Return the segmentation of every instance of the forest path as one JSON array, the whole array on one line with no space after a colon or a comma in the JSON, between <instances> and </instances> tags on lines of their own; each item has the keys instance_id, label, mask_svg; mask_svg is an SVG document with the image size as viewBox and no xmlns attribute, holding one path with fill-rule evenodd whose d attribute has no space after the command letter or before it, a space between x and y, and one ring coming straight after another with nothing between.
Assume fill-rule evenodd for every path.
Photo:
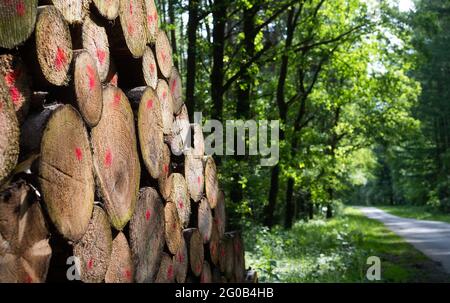
<instances>
[{"instance_id":1,"label":"forest path","mask_svg":"<svg viewBox=\"0 0 450 303\"><path fill-rule=\"evenodd\" d=\"M403 238L431 259L441 264L447 273L450 273L450 224L442 222L411 219L407 218L403 218L389 214L384 211L374 207L357 207L363 214L369 218L377 220L381 222L392 231Z\"/></svg>"}]
</instances>

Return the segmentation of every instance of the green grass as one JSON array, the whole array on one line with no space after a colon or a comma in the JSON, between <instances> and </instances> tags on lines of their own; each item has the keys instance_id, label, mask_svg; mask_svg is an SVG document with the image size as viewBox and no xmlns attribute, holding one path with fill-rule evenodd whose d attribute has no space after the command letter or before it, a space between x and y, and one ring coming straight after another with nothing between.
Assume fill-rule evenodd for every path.
<instances>
[{"instance_id":1,"label":"green grass","mask_svg":"<svg viewBox=\"0 0 450 303\"><path fill-rule=\"evenodd\" d=\"M403 206L376 206L376 207L396 216L407 218L411 218L420 220L424 220L439 221L450 223L450 214L440 213L437 211L430 210L423 206L414 206L407 205Z\"/></svg>"},{"instance_id":2,"label":"green grass","mask_svg":"<svg viewBox=\"0 0 450 303\"><path fill-rule=\"evenodd\" d=\"M450 278L447 274L443 273L441 268L399 237L385 228L383 224L367 218L354 208L345 208L341 215L329 221L317 220L296 223L292 230L287 231L280 228L268 229L256 226L248 226L245 239L247 248L246 257L246 264L257 270L261 282L369 282L366 278L366 272L370 265L366 265L368 256L378 256L381 260L381 282L449 282Z\"/></svg>"}]
</instances>

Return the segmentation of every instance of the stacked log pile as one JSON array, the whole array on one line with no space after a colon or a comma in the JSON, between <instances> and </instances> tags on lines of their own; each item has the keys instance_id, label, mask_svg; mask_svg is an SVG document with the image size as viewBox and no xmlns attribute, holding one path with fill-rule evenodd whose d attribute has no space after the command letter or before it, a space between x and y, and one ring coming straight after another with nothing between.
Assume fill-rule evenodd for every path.
<instances>
[{"instance_id":1,"label":"stacked log pile","mask_svg":"<svg viewBox=\"0 0 450 303\"><path fill-rule=\"evenodd\" d=\"M74 260L76 277L84 282L242 282L246 280L243 239L238 232L227 233L224 192L220 190L214 158L205 155L201 126L190 123L186 107L183 103L182 80L172 61L172 50L166 34L159 26L160 22L154 0L9 0L0 2L0 282L37 282L68 281L70 260Z\"/></svg>"}]
</instances>

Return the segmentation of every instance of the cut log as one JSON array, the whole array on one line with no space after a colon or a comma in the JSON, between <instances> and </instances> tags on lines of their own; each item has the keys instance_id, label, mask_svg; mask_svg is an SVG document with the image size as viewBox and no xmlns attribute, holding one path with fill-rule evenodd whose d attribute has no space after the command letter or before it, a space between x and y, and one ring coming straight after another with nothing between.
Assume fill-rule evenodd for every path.
<instances>
[{"instance_id":1,"label":"cut log","mask_svg":"<svg viewBox=\"0 0 450 303\"><path fill-rule=\"evenodd\" d=\"M164 215L165 221L165 238L167 246L170 252L175 255L178 251L180 249L182 236L181 232L182 230L180 222L176 205L172 202L168 202L165 206L164 211L165 217Z\"/></svg>"},{"instance_id":2,"label":"cut log","mask_svg":"<svg viewBox=\"0 0 450 303\"><path fill-rule=\"evenodd\" d=\"M206 198L202 198L198 210L198 228L203 240L204 245L205 244L209 242L211 237L212 229L212 222L213 222L211 209L209 203Z\"/></svg>"},{"instance_id":3,"label":"cut log","mask_svg":"<svg viewBox=\"0 0 450 303\"><path fill-rule=\"evenodd\" d=\"M172 103L173 103L172 99L172 95L170 93L168 85L166 81L159 79L157 87L157 95L160 101L161 108L162 114L163 130L164 134L168 135L172 135L173 121L174 119L173 114Z\"/></svg>"},{"instance_id":4,"label":"cut log","mask_svg":"<svg viewBox=\"0 0 450 303\"><path fill-rule=\"evenodd\" d=\"M195 123L192 128L193 128L194 136L194 147L192 153L195 157L202 159L204 158L205 152L205 147L203 131L201 124Z\"/></svg>"},{"instance_id":5,"label":"cut log","mask_svg":"<svg viewBox=\"0 0 450 303\"><path fill-rule=\"evenodd\" d=\"M176 116L173 125L172 129L172 133L170 137L171 149L173 154L177 156L188 153L188 152L192 145L191 135L191 131L188 114L187 107L183 104L180 114Z\"/></svg>"},{"instance_id":6,"label":"cut log","mask_svg":"<svg viewBox=\"0 0 450 303\"><path fill-rule=\"evenodd\" d=\"M73 53L72 50L72 42L68 24L64 19L61 13L53 6L45 6L40 10L37 21L36 28L36 48L37 56L41 71L47 81L56 86L61 86L68 83L68 73L72 60Z\"/></svg>"},{"instance_id":7,"label":"cut log","mask_svg":"<svg viewBox=\"0 0 450 303\"><path fill-rule=\"evenodd\" d=\"M215 266L219 266L220 250L219 252L220 240L220 236L218 231L217 224L213 221L211 232L211 235L209 245L209 253L211 261Z\"/></svg>"},{"instance_id":8,"label":"cut log","mask_svg":"<svg viewBox=\"0 0 450 303\"><path fill-rule=\"evenodd\" d=\"M158 184L160 192L165 200L168 200L170 193L171 188L170 188L168 180L169 176L171 173L171 168L170 161L171 155L169 147L165 144L163 146L162 168L163 168L161 173L158 179Z\"/></svg>"},{"instance_id":9,"label":"cut log","mask_svg":"<svg viewBox=\"0 0 450 303\"><path fill-rule=\"evenodd\" d=\"M83 24L82 29L82 44L84 49L87 50L92 57L95 61L99 77L102 82L105 82L108 76L109 71L110 67L110 55L108 38L105 27L101 23L101 22L91 16L86 18Z\"/></svg>"},{"instance_id":10,"label":"cut log","mask_svg":"<svg viewBox=\"0 0 450 303\"><path fill-rule=\"evenodd\" d=\"M156 40L156 36L158 32L158 14L156 6L154 0L144 0L144 5L146 17L147 40L148 43L154 43Z\"/></svg>"},{"instance_id":11,"label":"cut log","mask_svg":"<svg viewBox=\"0 0 450 303\"><path fill-rule=\"evenodd\" d=\"M203 240L202 242L201 236L197 228L190 228L183 231L183 234L188 247L189 255L189 261L191 268L192 273L197 277L199 277L203 269L204 255Z\"/></svg>"},{"instance_id":12,"label":"cut log","mask_svg":"<svg viewBox=\"0 0 450 303\"><path fill-rule=\"evenodd\" d=\"M146 84L156 90L158 82L158 77L157 64L154 55L153 51L150 47L146 47L143 57L142 64L142 69L144 77Z\"/></svg>"},{"instance_id":13,"label":"cut log","mask_svg":"<svg viewBox=\"0 0 450 303\"><path fill-rule=\"evenodd\" d=\"M117 18L119 14L119 4L120 0L93 0L94 3L99 13L105 18L109 20L113 20Z\"/></svg>"},{"instance_id":14,"label":"cut log","mask_svg":"<svg viewBox=\"0 0 450 303\"><path fill-rule=\"evenodd\" d=\"M87 230L81 239L81 240L74 244L74 256L78 258L80 262L80 275L81 281L89 283L99 283L103 281L109 266L111 258L112 246L112 237L110 225L106 214L100 206L94 206L93 214Z\"/></svg>"},{"instance_id":15,"label":"cut log","mask_svg":"<svg viewBox=\"0 0 450 303\"><path fill-rule=\"evenodd\" d=\"M65 105L57 108L52 114L45 128L41 145L41 156L39 166L39 179L44 199L49 215L59 232L66 238L73 241L79 240L86 232L92 212L94 200L94 182L92 158L88 135L82 119L78 112L71 105Z\"/></svg>"},{"instance_id":16,"label":"cut log","mask_svg":"<svg viewBox=\"0 0 450 303\"><path fill-rule=\"evenodd\" d=\"M134 270L133 261L132 262L131 251L128 242L125 236L122 232L119 232L115 239L113 240L112 245L111 259L109 265L105 278L105 283L133 283Z\"/></svg>"},{"instance_id":17,"label":"cut log","mask_svg":"<svg viewBox=\"0 0 450 303\"><path fill-rule=\"evenodd\" d=\"M175 67L172 67L172 68L169 79L169 86L173 99L173 110L175 115L179 114L181 110L184 103L183 98L183 92L182 81L178 71Z\"/></svg>"},{"instance_id":18,"label":"cut log","mask_svg":"<svg viewBox=\"0 0 450 303\"><path fill-rule=\"evenodd\" d=\"M16 114L6 86L1 78L0 81L0 134L1 132L0 141L0 186L4 183L9 175L17 164L19 153L19 126Z\"/></svg>"},{"instance_id":19,"label":"cut log","mask_svg":"<svg viewBox=\"0 0 450 303\"><path fill-rule=\"evenodd\" d=\"M0 47L11 49L28 39L34 29L36 20L38 0L30 0L26 1L22 0L11 0L9 1L0 1L0 8L1 13L0 24Z\"/></svg>"},{"instance_id":20,"label":"cut log","mask_svg":"<svg viewBox=\"0 0 450 303\"><path fill-rule=\"evenodd\" d=\"M135 279L137 283L150 282L154 282L160 263L165 241L164 236L165 232L164 221L164 211L162 202L157 192L152 188L145 188L140 191L139 200L134 214L130 222L130 243L135 270Z\"/></svg>"},{"instance_id":21,"label":"cut log","mask_svg":"<svg viewBox=\"0 0 450 303\"><path fill-rule=\"evenodd\" d=\"M180 237L180 244L178 249L176 253L173 257L173 261L174 267L175 278L178 283L184 283L186 279L189 264L187 246L184 237Z\"/></svg>"},{"instance_id":22,"label":"cut log","mask_svg":"<svg viewBox=\"0 0 450 303\"><path fill-rule=\"evenodd\" d=\"M157 35L155 45L155 50L157 61L161 74L168 80L173 67L172 50L169 40L165 32L160 29Z\"/></svg>"},{"instance_id":23,"label":"cut log","mask_svg":"<svg viewBox=\"0 0 450 303\"><path fill-rule=\"evenodd\" d=\"M217 225L218 233L219 233L219 237L222 238L225 232L226 226L226 211L224 193L223 191L219 191L217 203L216 209L215 207L214 212L214 220Z\"/></svg>"},{"instance_id":24,"label":"cut log","mask_svg":"<svg viewBox=\"0 0 450 303\"><path fill-rule=\"evenodd\" d=\"M90 127L96 126L99 122L102 114L103 104L103 88L98 74L96 62L92 56L86 51L81 51L75 55L74 81L77 105L83 118Z\"/></svg>"},{"instance_id":25,"label":"cut log","mask_svg":"<svg viewBox=\"0 0 450 303\"><path fill-rule=\"evenodd\" d=\"M0 55L0 75L4 80L18 118L19 123L22 123L27 115L29 109L31 96L30 87L30 81L27 68L20 57L9 54Z\"/></svg>"},{"instance_id":26,"label":"cut log","mask_svg":"<svg viewBox=\"0 0 450 303\"><path fill-rule=\"evenodd\" d=\"M166 253L162 253L162 257L161 262L156 279L155 283L173 283L175 280L174 267L173 262L173 258Z\"/></svg>"},{"instance_id":27,"label":"cut log","mask_svg":"<svg viewBox=\"0 0 450 303\"><path fill-rule=\"evenodd\" d=\"M201 159L197 157L195 157L192 153L188 153L185 157L185 166L184 164L185 172L185 176L187 184L191 199L196 202L200 201L203 196L204 183L203 168L203 163Z\"/></svg>"},{"instance_id":28,"label":"cut log","mask_svg":"<svg viewBox=\"0 0 450 303\"><path fill-rule=\"evenodd\" d=\"M137 101L139 105L138 116L138 123L137 121L140 147L145 166L152 178L157 179L163 171L163 150L164 140L160 102L154 90L149 87L140 87L130 91L128 94L130 96L130 100L133 99Z\"/></svg>"},{"instance_id":29,"label":"cut log","mask_svg":"<svg viewBox=\"0 0 450 303\"><path fill-rule=\"evenodd\" d=\"M147 39L146 21L144 9L143 4L143 0L130 0L128 1L120 1L119 13L121 26L125 39L127 46L133 57L138 58L143 56L146 47Z\"/></svg>"},{"instance_id":30,"label":"cut log","mask_svg":"<svg viewBox=\"0 0 450 303\"><path fill-rule=\"evenodd\" d=\"M79 24L83 23L84 19L89 11L89 7L91 0L52 0L54 5L63 15L65 20L70 24Z\"/></svg>"},{"instance_id":31,"label":"cut log","mask_svg":"<svg viewBox=\"0 0 450 303\"><path fill-rule=\"evenodd\" d=\"M45 282L52 254L52 250L49 244L49 234L40 205L32 189L23 181L19 181L13 184L0 194L0 283L30 283Z\"/></svg>"},{"instance_id":32,"label":"cut log","mask_svg":"<svg viewBox=\"0 0 450 303\"><path fill-rule=\"evenodd\" d=\"M200 283L212 283L212 275L211 268L208 262L208 261L205 260L203 264L202 272L200 278Z\"/></svg>"},{"instance_id":33,"label":"cut log","mask_svg":"<svg viewBox=\"0 0 450 303\"><path fill-rule=\"evenodd\" d=\"M233 276L234 270L234 259L233 240L231 236L227 234L226 233L220 242L220 254L219 261L220 269L225 275L227 279L229 279Z\"/></svg>"},{"instance_id":34,"label":"cut log","mask_svg":"<svg viewBox=\"0 0 450 303\"><path fill-rule=\"evenodd\" d=\"M243 283L245 280L245 258L244 243L240 232L233 232L233 238L234 260L234 277L237 283Z\"/></svg>"},{"instance_id":35,"label":"cut log","mask_svg":"<svg viewBox=\"0 0 450 303\"><path fill-rule=\"evenodd\" d=\"M112 86L108 86L103 92L103 110L101 119L98 125L92 129L91 136L91 141L94 153L94 165L100 194L105 202L105 206L111 222L115 229L122 230L133 214L139 189L140 175L140 167L138 155L133 113L131 107L127 98L121 90Z\"/></svg>"},{"instance_id":36,"label":"cut log","mask_svg":"<svg viewBox=\"0 0 450 303\"><path fill-rule=\"evenodd\" d=\"M216 165L214 160L210 155L207 159L205 166L205 186L206 196L209 202L212 209L215 209L217 205L218 201L219 188L218 183Z\"/></svg>"},{"instance_id":37,"label":"cut log","mask_svg":"<svg viewBox=\"0 0 450 303\"><path fill-rule=\"evenodd\" d=\"M189 221L191 212L191 208L189 196L187 189L186 182L184 178L180 173L174 173L169 176L167 187L168 185L170 188L170 193L168 199L168 201L175 203L182 227L185 228L189 225Z\"/></svg>"}]
</instances>

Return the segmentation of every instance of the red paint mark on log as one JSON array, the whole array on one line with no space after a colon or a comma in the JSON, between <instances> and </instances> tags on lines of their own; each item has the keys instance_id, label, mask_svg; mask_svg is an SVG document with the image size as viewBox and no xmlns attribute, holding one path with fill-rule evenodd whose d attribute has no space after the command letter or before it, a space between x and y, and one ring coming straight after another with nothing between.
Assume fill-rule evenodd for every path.
<instances>
[{"instance_id":1,"label":"red paint mark on log","mask_svg":"<svg viewBox=\"0 0 450 303\"><path fill-rule=\"evenodd\" d=\"M167 277L170 281L173 277L173 265L169 265L168 269L167 270Z\"/></svg>"},{"instance_id":2,"label":"red paint mark on log","mask_svg":"<svg viewBox=\"0 0 450 303\"><path fill-rule=\"evenodd\" d=\"M153 99L149 99L147 102L147 109L152 109L153 105Z\"/></svg>"},{"instance_id":3,"label":"red paint mark on log","mask_svg":"<svg viewBox=\"0 0 450 303\"><path fill-rule=\"evenodd\" d=\"M178 262L180 263L184 263L184 255L181 253L179 253L178 256Z\"/></svg>"},{"instance_id":4,"label":"red paint mark on log","mask_svg":"<svg viewBox=\"0 0 450 303\"><path fill-rule=\"evenodd\" d=\"M200 177L202 176L198 176L197 181L199 186L200 185L201 185L202 178Z\"/></svg>"},{"instance_id":5,"label":"red paint mark on log","mask_svg":"<svg viewBox=\"0 0 450 303\"><path fill-rule=\"evenodd\" d=\"M150 69L151 73L154 73L155 71L155 66L152 62L152 64L150 64Z\"/></svg>"},{"instance_id":6,"label":"red paint mark on log","mask_svg":"<svg viewBox=\"0 0 450 303\"><path fill-rule=\"evenodd\" d=\"M199 262L196 267L196 271L197 273L201 273L202 272L201 265Z\"/></svg>"},{"instance_id":7,"label":"red paint mark on log","mask_svg":"<svg viewBox=\"0 0 450 303\"><path fill-rule=\"evenodd\" d=\"M182 209L184 208L184 205L182 200L180 199L178 203L179 208Z\"/></svg>"},{"instance_id":8,"label":"red paint mark on log","mask_svg":"<svg viewBox=\"0 0 450 303\"><path fill-rule=\"evenodd\" d=\"M93 259L90 259L88 262L88 269L91 270L93 269Z\"/></svg>"},{"instance_id":9,"label":"red paint mark on log","mask_svg":"<svg viewBox=\"0 0 450 303\"><path fill-rule=\"evenodd\" d=\"M155 10L153 17L154 21L157 22L158 18L157 11Z\"/></svg>"},{"instance_id":10,"label":"red paint mark on log","mask_svg":"<svg viewBox=\"0 0 450 303\"><path fill-rule=\"evenodd\" d=\"M1 100L0 103L0 113L2 111L3 105L3 100Z\"/></svg>"},{"instance_id":11,"label":"red paint mark on log","mask_svg":"<svg viewBox=\"0 0 450 303\"><path fill-rule=\"evenodd\" d=\"M112 153L110 149L109 148L106 152L104 163L105 167L108 168L112 165Z\"/></svg>"},{"instance_id":12,"label":"red paint mark on log","mask_svg":"<svg viewBox=\"0 0 450 303\"><path fill-rule=\"evenodd\" d=\"M224 248L221 248L220 255L221 253L221 257L225 257L225 252Z\"/></svg>"},{"instance_id":13,"label":"red paint mark on log","mask_svg":"<svg viewBox=\"0 0 450 303\"><path fill-rule=\"evenodd\" d=\"M89 80L89 89L92 90L95 88L96 83L95 76L95 72L94 68L90 65L87 65L87 72Z\"/></svg>"},{"instance_id":14,"label":"red paint mark on log","mask_svg":"<svg viewBox=\"0 0 450 303\"><path fill-rule=\"evenodd\" d=\"M134 26L130 23L128 23L127 28L128 33L129 35L133 35L134 33Z\"/></svg>"},{"instance_id":15,"label":"red paint mark on log","mask_svg":"<svg viewBox=\"0 0 450 303\"><path fill-rule=\"evenodd\" d=\"M63 49L59 47L58 47L56 52L56 56L55 61L54 63L57 71L61 71L61 68L62 70L64 64L65 64L67 60L66 55Z\"/></svg>"},{"instance_id":16,"label":"red paint mark on log","mask_svg":"<svg viewBox=\"0 0 450 303\"><path fill-rule=\"evenodd\" d=\"M15 84L17 80L20 76L21 74L21 70L17 69L19 70L12 71L7 73L4 78L7 85L9 89L9 93L13 102L15 105L19 105L22 97L22 95L18 89L15 85Z\"/></svg>"},{"instance_id":17,"label":"red paint mark on log","mask_svg":"<svg viewBox=\"0 0 450 303\"><path fill-rule=\"evenodd\" d=\"M22 17L24 16L26 12L26 8L24 3L22 2L24 1L19 1L16 5L16 11L19 16Z\"/></svg>"},{"instance_id":18,"label":"red paint mark on log","mask_svg":"<svg viewBox=\"0 0 450 303\"><path fill-rule=\"evenodd\" d=\"M165 164L163 167L164 173L166 173L167 174L169 170L168 165Z\"/></svg>"},{"instance_id":19,"label":"red paint mark on log","mask_svg":"<svg viewBox=\"0 0 450 303\"><path fill-rule=\"evenodd\" d=\"M150 210L147 210L145 214L146 221L149 221L151 216L151 214Z\"/></svg>"},{"instance_id":20,"label":"red paint mark on log","mask_svg":"<svg viewBox=\"0 0 450 303\"><path fill-rule=\"evenodd\" d=\"M161 55L163 63L167 62L166 61L166 55L163 51L161 54Z\"/></svg>"},{"instance_id":21,"label":"red paint mark on log","mask_svg":"<svg viewBox=\"0 0 450 303\"><path fill-rule=\"evenodd\" d=\"M151 15L147 15L147 19L148 25L151 25L153 22L153 16Z\"/></svg>"},{"instance_id":22,"label":"red paint mark on log","mask_svg":"<svg viewBox=\"0 0 450 303\"><path fill-rule=\"evenodd\" d=\"M172 84L171 90L172 94L174 94L176 87L177 83L176 79L173 79Z\"/></svg>"},{"instance_id":23,"label":"red paint mark on log","mask_svg":"<svg viewBox=\"0 0 450 303\"><path fill-rule=\"evenodd\" d=\"M20 74L20 72L18 71L11 71L6 74L4 78L7 85L10 86L14 85L17 79L17 78Z\"/></svg>"},{"instance_id":24,"label":"red paint mark on log","mask_svg":"<svg viewBox=\"0 0 450 303\"><path fill-rule=\"evenodd\" d=\"M241 246L239 242L236 242L234 247L235 251L236 254L240 253L241 249Z\"/></svg>"},{"instance_id":25,"label":"red paint mark on log","mask_svg":"<svg viewBox=\"0 0 450 303\"><path fill-rule=\"evenodd\" d=\"M130 280L131 280L131 272L128 268L127 270L125 270L124 274L127 279Z\"/></svg>"},{"instance_id":26,"label":"red paint mark on log","mask_svg":"<svg viewBox=\"0 0 450 303\"><path fill-rule=\"evenodd\" d=\"M216 255L217 245L215 244L214 243L211 247L211 253L212 255Z\"/></svg>"},{"instance_id":27,"label":"red paint mark on log","mask_svg":"<svg viewBox=\"0 0 450 303\"><path fill-rule=\"evenodd\" d=\"M96 53L97 55L97 57L99 61L100 65L103 65L105 61L106 56L106 52L100 49L97 49Z\"/></svg>"},{"instance_id":28,"label":"red paint mark on log","mask_svg":"<svg viewBox=\"0 0 450 303\"><path fill-rule=\"evenodd\" d=\"M20 101L20 100L22 96L17 87L13 86L11 88L10 86L9 92L12 100L15 105L19 105Z\"/></svg>"},{"instance_id":29,"label":"red paint mark on log","mask_svg":"<svg viewBox=\"0 0 450 303\"><path fill-rule=\"evenodd\" d=\"M176 230L177 226L175 222L172 224L172 229L175 230Z\"/></svg>"},{"instance_id":30,"label":"red paint mark on log","mask_svg":"<svg viewBox=\"0 0 450 303\"><path fill-rule=\"evenodd\" d=\"M204 237L204 242L208 242L208 237L206 234Z\"/></svg>"},{"instance_id":31,"label":"red paint mark on log","mask_svg":"<svg viewBox=\"0 0 450 303\"><path fill-rule=\"evenodd\" d=\"M120 103L121 97L122 97L119 91L118 90L114 96L113 104L114 106L118 106Z\"/></svg>"},{"instance_id":32,"label":"red paint mark on log","mask_svg":"<svg viewBox=\"0 0 450 303\"><path fill-rule=\"evenodd\" d=\"M164 102L167 98L167 91L164 91L162 95Z\"/></svg>"},{"instance_id":33,"label":"red paint mark on log","mask_svg":"<svg viewBox=\"0 0 450 303\"><path fill-rule=\"evenodd\" d=\"M117 87L118 85L118 76L116 73L112 78L110 82L112 85Z\"/></svg>"},{"instance_id":34,"label":"red paint mark on log","mask_svg":"<svg viewBox=\"0 0 450 303\"><path fill-rule=\"evenodd\" d=\"M129 4L129 9L130 15L133 15L133 4L131 0Z\"/></svg>"},{"instance_id":35,"label":"red paint mark on log","mask_svg":"<svg viewBox=\"0 0 450 303\"><path fill-rule=\"evenodd\" d=\"M25 283L28 283L29 284L33 282L33 280L31 276L29 275L27 275L25 279Z\"/></svg>"},{"instance_id":36,"label":"red paint mark on log","mask_svg":"<svg viewBox=\"0 0 450 303\"><path fill-rule=\"evenodd\" d=\"M76 157L78 161L82 161L83 157L83 154L81 148L77 147L76 146L75 153Z\"/></svg>"}]
</instances>

